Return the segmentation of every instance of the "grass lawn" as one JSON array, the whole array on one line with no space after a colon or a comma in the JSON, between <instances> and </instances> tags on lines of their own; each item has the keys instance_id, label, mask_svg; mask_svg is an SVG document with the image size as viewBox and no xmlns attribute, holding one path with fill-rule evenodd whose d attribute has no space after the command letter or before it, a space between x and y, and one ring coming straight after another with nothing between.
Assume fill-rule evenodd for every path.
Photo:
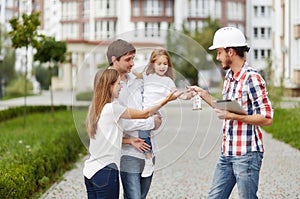
<instances>
[{"instance_id":1,"label":"grass lawn","mask_svg":"<svg viewBox=\"0 0 300 199\"><path fill-rule=\"evenodd\" d=\"M300 107L296 107L298 108L288 109L275 109L274 115L273 124L272 126L264 127L262 128L266 131L271 134L272 134L273 138L277 139L286 143L299 150L300 150Z\"/></svg>"}]
</instances>

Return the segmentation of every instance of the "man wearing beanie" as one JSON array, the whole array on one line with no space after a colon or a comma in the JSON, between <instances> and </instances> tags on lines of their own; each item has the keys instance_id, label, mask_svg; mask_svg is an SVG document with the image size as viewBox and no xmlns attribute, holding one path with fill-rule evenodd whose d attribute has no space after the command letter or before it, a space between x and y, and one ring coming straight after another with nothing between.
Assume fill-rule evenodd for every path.
<instances>
[{"instance_id":1,"label":"man wearing beanie","mask_svg":"<svg viewBox=\"0 0 300 199\"><path fill-rule=\"evenodd\" d=\"M123 135L122 153L120 165L120 169L121 179L124 191L124 199L145 199L148 193L152 179L152 175L145 178L141 176L145 163L145 155L141 152L149 150L149 146L142 140L138 138L138 130L158 129L161 124L161 118L158 114L147 119L138 119L122 120L124 130ZM119 39L109 44L107 52L107 57L110 67L118 71L121 78L120 84L122 85L118 100L120 104L129 108L139 109L142 110L142 101L143 83L141 79L137 79L136 76L131 73L131 70L134 64L134 59L136 51L135 47L131 44L121 39Z\"/></svg>"}]
</instances>

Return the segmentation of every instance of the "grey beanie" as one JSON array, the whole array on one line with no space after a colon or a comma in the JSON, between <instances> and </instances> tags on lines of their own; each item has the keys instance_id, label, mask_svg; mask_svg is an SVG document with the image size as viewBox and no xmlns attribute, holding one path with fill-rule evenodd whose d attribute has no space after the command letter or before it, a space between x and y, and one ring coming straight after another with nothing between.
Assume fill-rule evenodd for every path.
<instances>
[{"instance_id":1,"label":"grey beanie","mask_svg":"<svg viewBox=\"0 0 300 199\"><path fill-rule=\"evenodd\" d=\"M112 62L112 56L115 56L117 58L121 57L123 55L127 54L129 52L133 51L135 52L136 50L132 44L128 43L128 42L121 39L119 39L111 43L108 47L107 54L107 58L110 66Z\"/></svg>"}]
</instances>

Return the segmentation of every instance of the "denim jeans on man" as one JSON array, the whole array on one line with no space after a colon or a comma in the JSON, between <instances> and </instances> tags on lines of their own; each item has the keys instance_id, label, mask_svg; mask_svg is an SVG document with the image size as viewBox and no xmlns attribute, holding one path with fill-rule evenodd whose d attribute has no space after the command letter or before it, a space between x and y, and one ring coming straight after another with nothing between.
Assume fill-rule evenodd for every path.
<instances>
[{"instance_id":1,"label":"denim jeans on man","mask_svg":"<svg viewBox=\"0 0 300 199\"><path fill-rule=\"evenodd\" d=\"M114 163L107 166L100 170L90 179L89 179L85 177L85 182L87 189L88 199L119 199L119 170L118 172L117 167Z\"/></svg>"},{"instance_id":2,"label":"denim jeans on man","mask_svg":"<svg viewBox=\"0 0 300 199\"><path fill-rule=\"evenodd\" d=\"M124 199L145 199L149 191L152 179L152 175L149 177L144 178L140 176L144 168L145 160L131 156L127 156L125 155L121 157L120 172L123 187L124 191Z\"/></svg>"},{"instance_id":3,"label":"denim jeans on man","mask_svg":"<svg viewBox=\"0 0 300 199\"><path fill-rule=\"evenodd\" d=\"M263 152L251 152L247 154L240 156L228 156L220 155L215 171L211 189L208 196L208 199L227 199L230 195L235 184L237 184L239 196L240 199L254 199L258 198L256 194L258 189L259 175L263 157Z\"/></svg>"}]
</instances>

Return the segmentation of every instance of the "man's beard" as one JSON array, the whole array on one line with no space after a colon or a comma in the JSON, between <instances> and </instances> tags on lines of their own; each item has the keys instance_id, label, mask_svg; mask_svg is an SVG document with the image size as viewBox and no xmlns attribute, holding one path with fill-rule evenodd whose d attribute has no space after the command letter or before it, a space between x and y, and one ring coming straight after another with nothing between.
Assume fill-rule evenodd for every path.
<instances>
[{"instance_id":1,"label":"man's beard","mask_svg":"<svg viewBox=\"0 0 300 199\"><path fill-rule=\"evenodd\" d=\"M232 61L227 58L225 61L225 65L223 67L224 70L226 70L230 69L230 65L232 64Z\"/></svg>"}]
</instances>

